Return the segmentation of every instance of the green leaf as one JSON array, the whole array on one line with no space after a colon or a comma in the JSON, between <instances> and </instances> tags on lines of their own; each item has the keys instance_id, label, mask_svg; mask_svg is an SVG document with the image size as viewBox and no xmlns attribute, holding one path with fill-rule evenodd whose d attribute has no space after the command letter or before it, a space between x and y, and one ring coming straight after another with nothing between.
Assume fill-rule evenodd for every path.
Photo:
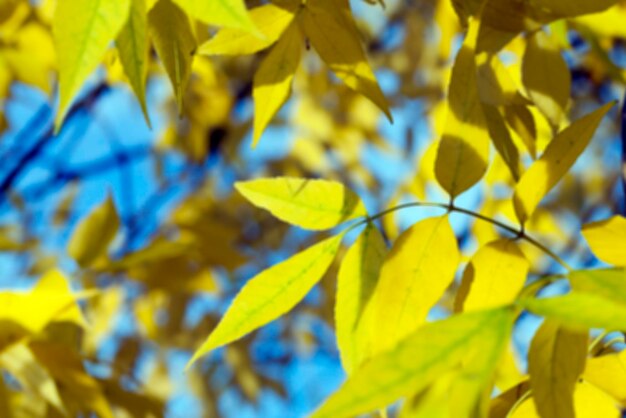
<instances>
[{"instance_id":1,"label":"green leaf","mask_svg":"<svg viewBox=\"0 0 626 418\"><path fill-rule=\"evenodd\" d=\"M277 318L292 309L324 275L337 254L343 235L341 234L325 240L260 273L248 281L235 298L217 326L198 350L194 354L187 367L199 358L214 349L238 339Z\"/></svg>"},{"instance_id":2,"label":"green leaf","mask_svg":"<svg viewBox=\"0 0 626 418\"><path fill-rule=\"evenodd\" d=\"M338 273L335 312L337 343L344 369L349 373L369 357L369 347L372 338L377 338L368 325L363 323L363 312L372 295L379 278L380 271L387 249L384 238L375 225L369 223L357 240L348 251L343 259Z\"/></svg>"},{"instance_id":3,"label":"green leaf","mask_svg":"<svg viewBox=\"0 0 626 418\"><path fill-rule=\"evenodd\" d=\"M148 69L148 56L149 48L147 28L147 13L145 0L131 0L131 7L129 16L118 37L116 43L121 63L136 96L140 103L142 111L148 125L151 125L147 109L145 88Z\"/></svg>"},{"instance_id":4,"label":"green leaf","mask_svg":"<svg viewBox=\"0 0 626 418\"><path fill-rule=\"evenodd\" d=\"M378 353L391 347L423 324L431 308L436 304L453 280L460 258L457 241L447 216L421 220L401 234L394 244L383 264L375 293L369 306L374 323L374 329L377 336L374 352Z\"/></svg>"},{"instance_id":5,"label":"green leaf","mask_svg":"<svg viewBox=\"0 0 626 418\"><path fill-rule=\"evenodd\" d=\"M534 336L529 349L528 366L533 397L537 411L542 418L575 418L574 403L574 391L580 375L584 372L587 353L588 334L561 328L557 322L546 320Z\"/></svg>"},{"instance_id":6,"label":"green leaf","mask_svg":"<svg viewBox=\"0 0 626 418\"><path fill-rule=\"evenodd\" d=\"M153 43L170 79L175 95L179 111L182 115L183 103L183 95L185 91L190 77L193 54L196 48L196 41L189 20L183 11L170 0L159 0L148 14L148 24Z\"/></svg>"},{"instance_id":7,"label":"green leaf","mask_svg":"<svg viewBox=\"0 0 626 418\"><path fill-rule=\"evenodd\" d=\"M91 266L97 259L106 254L107 248L116 235L120 224L120 220L115 207L112 197L109 195L105 201L82 219L75 229L69 241L67 249L68 253L81 267L85 268Z\"/></svg>"},{"instance_id":8,"label":"green leaf","mask_svg":"<svg viewBox=\"0 0 626 418\"><path fill-rule=\"evenodd\" d=\"M569 170L587 146L605 114L612 108L615 102L610 102L591 113L577 120L562 131L552 140L541 157L531 165L529 169L525 172L515 189L513 200L516 216L522 224L526 222L543 198L560 180Z\"/></svg>"},{"instance_id":9,"label":"green leaf","mask_svg":"<svg viewBox=\"0 0 626 418\"><path fill-rule=\"evenodd\" d=\"M59 107L55 122L55 130L58 131L72 101L87 78L96 68L102 59L109 45L116 37L126 21L130 7L130 0L93 0L89 1L79 0L58 0L53 19L53 32L56 51L58 56L59 74Z\"/></svg>"},{"instance_id":10,"label":"green leaf","mask_svg":"<svg viewBox=\"0 0 626 418\"><path fill-rule=\"evenodd\" d=\"M264 36L260 37L248 31L239 29L225 28L221 29L210 39L198 48L198 54L209 55L224 55L233 56L251 54L267 48L276 42L294 19L298 4L294 2L293 6L277 5L270 3L255 8L250 11L250 16L254 24Z\"/></svg>"},{"instance_id":11,"label":"green leaf","mask_svg":"<svg viewBox=\"0 0 626 418\"><path fill-rule=\"evenodd\" d=\"M365 208L359 197L352 191L341 184L333 181L284 177L275 177L235 183L236 189L248 200L256 206L267 210L279 219L306 229L317 230L329 229L349 220L367 215Z\"/></svg>"},{"instance_id":12,"label":"green leaf","mask_svg":"<svg viewBox=\"0 0 626 418\"><path fill-rule=\"evenodd\" d=\"M175 0L175 2L191 16L205 23L214 25L240 29L252 32L258 31L247 12L244 0Z\"/></svg>"},{"instance_id":13,"label":"green leaf","mask_svg":"<svg viewBox=\"0 0 626 418\"><path fill-rule=\"evenodd\" d=\"M626 266L626 218L620 215L616 215L608 219L588 224L583 227L582 233L595 255L604 262L618 266Z\"/></svg>"},{"instance_id":14,"label":"green leaf","mask_svg":"<svg viewBox=\"0 0 626 418\"><path fill-rule=\"evenodd\" d=\"M443 374L455 370L462 365L477 373L477 380L483 387L483 378L491 374L497 363L510 333L514 315L511 309L501 308L493 310L457 315L445 320L425 325L411 334L393 349L374 357L353 373L337 392L330 397L313 416L313 418L338 418L351 417L383 407L405 396L420 392ZM480 359L479 365L486 368L478 371L465 359ZM468 395L464 401L465 406L475 404L478 400ZM473 373L468 373L468 379Z\"/></svg>"},{"instance_id":15,"label":"green leaf","mask_svg":"<svg viewBox=\"0 0 626 418\"><path fill-rule=\"evenodd\" d=\"M292 83L294 76L300 62L301 54L304 45L304 41L297 25L293 23L285 32L281 38L262 62L254 77L253 85L254 113L253 146L257 144L263 132L271 121L288 99L291 93Z\"/></svg>"},{"instance_id":16,"label":"green leaf","mask_svg":"<svg viewBox=\"0 0 626 418\"><path fill-rule=\"evenodd\" d=\"M592 294L579 292L573 292L566 295L546 298L528 298L520 300L520 306L535 314L556 320L564 326L574 329L582 330L590 328L598 328L610 330L626 330L626 305L615 302L610 299Z\"/></svg>"}]
</instances>

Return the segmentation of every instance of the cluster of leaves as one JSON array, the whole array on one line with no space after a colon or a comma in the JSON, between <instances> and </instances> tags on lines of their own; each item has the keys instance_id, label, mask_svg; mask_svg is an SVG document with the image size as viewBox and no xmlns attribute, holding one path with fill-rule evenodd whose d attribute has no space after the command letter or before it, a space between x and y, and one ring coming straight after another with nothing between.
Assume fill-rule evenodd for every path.
<instances>
[{"instance_id":1,"label":"cluster of leaves","mask_svg":"<svg viewBox=\"0 0 626 418\"><path fill-rule=\"evenodd\" d=\"M0 206L9 203L25 216L21 226L2 225L0 246L4 251L30 256L27 276L42 275L31 291L0 291L0 367L2 371L1 416L161 416L173 392L168 360L174 351L194 352L185 378L209 415L219 416L219 398L232 386L254 403L265 386L288 398L284 384L261 370L251 348L256 330L290 311L315 316L335 329L337 349L348 380L314 412L314 417L346 417L391 411L399 417L618 417L626 402L622 331L626 331L626 218L615 213L613 189L620 182L618 170L586 170L575 176L574 166L615 104L604 90L624 85L625 73L613 60L624 32L625 5L616 0L576 1L443 0L388 3L388 9L367 9L388 27L401 26L405 39L391 47L375 37L375 31L356 18L348 0L205 0L42 1L10 0L0 5L0 96L4 106L12 101L10 87L22 82L52 96L58 83L58 106L54 122L38 142L19 157L0 183ZM90 169L64 169L38 187L19 189L20 171L46 143L69 129L82 111L90 112L108 86L120 81L131 86L148 126L168 121L153 157L163 194L188 182L189 190L151 231L144 225L155 202L150 199L135 213L122 213L115 192L69 228L77 193L72 189L54 205L56 223L72 230L65 251L75 263L72 280L53 267L60 263L45 256L47 227L32 225L29 205L49 187L86 178ZM385 182L363 160L371 143L383 157L390 149L381 124L414 99L424 102L433 140L410 158L412 175L392 185L390 196L381 197ZM220 151L224 169L243 179L259 175L240 158L237 146L250 131L255 146L265 130L286 126L296 138L288 156L263 167L266 177L235 183L236 193L224 193L221 172L211 178L205 164L214 141L227 137ZM520 371L511 341L528 312L544 319L526 351L527 374ZM147 99L149 78L164 72L174 93L161 115ZM259 256L283 248L294 254L289 225L329 235L305 235L303 250L275 265ZM217 308L190 325L188 317L203 293L233 301L222 316ZM314 332L287 325L278 338L304 348L323 344ZM178 151L188 159L182 176L167 176L165 157ZM407 208L440 210L446 213L410 222L400 216ZM389 70L399 86L383 94L373 70ZM80 92L102 63L106 79L86 93ZM588 248L578 243L578 229L604 269L590 269ZM238 108L250 98L253 103L252 120L238 120ZM318 284L324 296L320 304L301 302ZM111 317L132 318L133 332L124 334ZM542 291L566 283L567 294L545 297ZM147 377L138 379L143 356L152 358ZM473 192L481 202L468 209L459 203ZM227 344L220 362L204 355ZM292 114L287 121L279 112L290 99ZM433 309L440 309L445 319L429 321ZM251 268L261 272L241 285ZM3 112L2 130L13 129ZM463 39L457 52L452 47L460 33ZM131 158L119 153L112 165ZM358 236L345 252L341 244ZM397 154L412 154L409 144ZM615 123L601 135L611 137ZM72 293L70 281L83 289Z\"/></svg>"}]
</instances>

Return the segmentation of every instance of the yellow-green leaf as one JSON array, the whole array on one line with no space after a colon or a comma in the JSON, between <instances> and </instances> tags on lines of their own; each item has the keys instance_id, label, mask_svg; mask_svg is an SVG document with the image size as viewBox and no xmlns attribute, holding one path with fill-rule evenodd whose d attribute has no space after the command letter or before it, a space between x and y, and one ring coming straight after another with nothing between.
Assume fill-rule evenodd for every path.
<instances>
[{"instance_id":1,"label":"yellow-green leaf","mask_svg":"<svg viewBox=\"0 0 626 418\"><path fill-rule=\"evenodd\" d=\"M248 281L235 298L217 326L202 345L195 353L190 361L189 365L199 358L214 349L238 339L284 314L295 306L323 276L334 259L339 248L343 233L325 240L260 273Z\"/></svg>"},{"instance_id":2,"label":"yellow-green leaf","mask_svg":"<svg viewBox=\"0 0 626 418\"><path fill-rule=\"evenodd\" d=\"M59 107L55 122L55 129L59 129L72 101L87 78L97 67L104 55L110 43L115 39L126 20L129 13L130 0L94 0L90 1L78 0L58 0L53 18L53 32L59 67Z\"/></svg>"},{"instance_id":3,"label":"yellow-green leaf","mask_svg":"<svg viewBox=\"0 0 626 418\"><path fill-rule=\"evenodd\" d=\"M468 351L475 354L480 353L481 364L488 368L479 372L480 379L490 374L497 363L508 338L513 320L513 311L507 308L498 309L457 315L445 320L425 325L412 333L393 349L372 358L350 376L340 389L329 398L313 416L315 418L340 418L351 417L386 406L402 397L418 393L443 374L454 370L461 366L467 358ZM468 403L475 403L478 399L472 399L468 396Z\"/></svg>"},{"instance_id":4,"label":"yellow-green leaf","mask_svg":"<svg viewBox=\"0 0 626 418\"><path fill-rule=\"evenodd\" d=\"M126 22L122 28L117 39L116 43L121 63L136 96L139 101L147 123L150 127L150 122L147 110L145 91L146 80L148 69L148 55L149 49L147 27L147 13L145 0L131 0L131 4L130 13Z\"/></svg>"},{"instance_id":5,"label":"yellow-green leaf","mask_svg":"<svg viewBox=\"0 0 626 418\"><path fill-rule=\"evenodd\" d=\"M255 53L268 47L275 43L285 31L289 25L294 19L298 3L290 3L286 5L269 3L255 8L250 11L250 16L254 24L263 36L261 37L247 31L239 29L225 28L218 31L216 35L203 44L198 49L198 53L205 55L230 55L235 56Z\"/></svg>"},{"instance_id":6,"label":"yellow-green leaf","mask_svg":"<svg viewBox=\"0 0 626 418\"><path fill-rule=\"evenodd\" d=\"M560 123L564 116L570 96L571 78L569 69L558 48L543 31L537 31L528 38L526 50L523 58L522 75L523 82L530 97L537 107L547 118L555 130L559 128Z\"/></svg>"},{"instance_id":7,"label":"yellow-green leaf","mask_svg":"<svg viewBox=\"0 0 626 418\"><path fill-rule=\"evenodd\" d=\"M448 91L446 123L439 146L435 163L435 173L437 181L453 198L468 189L480 180L486 171L489 157L489 135L479 95L477 84L475 55L474 50L479 22L472 21L464 43L457 55L453 67Z\"/></svg>"},{"instance_id":8,"label":"yellow-green leaf","mask_svg":"<svg viewBox=\"0 0 626 418\"><path fill-rule=\"evenodd\" d=\"M375 354L393 346L424 323L430 310L442 296L447 287L452 283L460 258L457 241L447 216L421 220L399 236L385 260L380 274L380 278L371 303L368 308L373 310L374 331L377 337L373 350Z\"/></svg>"},{"instance_id":9,"label":"yellow-green leaf","mask_svg":"<svg viewBox=\"0 0 626 418\"><path fill-rule=\"evenodd\" d=\"M387 249L384 239L375 225L370 223L351 247L343 259L338 273L335 312L337 343L342 363L345 370L350 373L369 356L369 346L372 338L377 338L376 333L371 333L368 324L363 324L363 314L365 307L372 295L379 277L380 271Z\"/></svg>"},{"instance_id":10,"label":"yellow-green leaf","mask_svg":"<svg viewBox=\"0 0 626 418\"><path fill-rule=\"evenodd\" d=\"M626 266L626 219L622 216L616 215L609 219L588 224L583 227L582 233L595 255L604 262L618 266Z\"/></svg>"},{"instance_id":11,"label":"yellow-green leaf","mask_svg":"<svg viewBox=\"0 0 626 418\"><path fill-rule=\"evenodd\" d=\"M587 344L588 336L587 332L576 332L560 327L558 323L551 320L546 320L535 334L530 346L528 358L528 365L531 387L536 408L542 418L575 418L574 405L574 391L580 375L584 371L587 352Z\"/></svg>"},{"instance_id":12,"label":"yellow-green leaf","mask_svg":"<svg viewBox=\"0 0 626 418\"><path fill-rule=\"evenodd\" d=\"M562 131L552 140L541 157L530 166L516 186L513 201L517 218L523 224L530 217L542 199L559 181L573 165L590 141L601 120L615 103L611 102L603 106L591 113L577 120Z\"/></svg>"},{"instance_id":13,"label":"yellow-green leaf","mask_svg":"<svg viewBox=\"0 0 626 418\"><path fill-rule=\"evenodd\" d=\"M384 112L388 119L392 122L392 118L387 101L368 62L360 40L360 35L355 22L350 13L347 2L338 2L334 0L308 0L298 16L299 22L306 37L322 59L335 74L339 78L349 87L365 96Z\"/></svg>"},{"instance_id":14,"label":"yellow-green leaf","mask_svg":"<svg viewBox=\"0 0 626 418\"><path fill-rule=\"evenodd\" d=\"M316 179L309 179L285 177L278 177L253 180L236 183L235 187L244 197L256 206L268 210L279 219L306 229L318 230L329 229L349 220L368 215L360 198L355 193L338 182Z\"/></svg>"},{"instance_id":15,"label":"yellow-green leaf","mask_svg":"<svg viewBox=\"0 0 626 418\"><path fill-rule=\"evenodd\" d=\"M520 163L519 152L513 140L510 132L504 120L502 113L497 107L483 103L483 111L490 137L496 149L508 167L514 180L519 182L520 174Z\"/></svg>"},{"instance_id":16,"label":"yellow-green leaf","mask_svg":"<svg viewBox=\"0 0 626 418\"><path fill-rule=\"evenodd\" d=\"M110 195L105 201L82 219L75 229L69 241L67 249L70 256L83 268L88 267L94 263L97 259L106 254L106 250L117 233L120 222L112 197Z\"/></svg>"},{"instance_id":17,"label":"yellow-green leaf","mask_svg":"<svg viewBox=\"0 0 626 418\"><path fill-rule=\"evenodd\" d=\"M520 301L520 306L535 314L556 320L564 326L581 330L592 328L600 328L610 330L626 330L626 305L593 294L578 292L573 292L566 295L546 298L527 298Z\"/></svg>"},{"instance_id":18,"label":"yellow-green leaf","mask_svg":"<svg viewBox=\"0 0 626 418\"><path fill-rule=\"evenodd\" d=\"M626 271L623 269L599 269L595 270L583 270L573 271L567 274L573 290L580 292L591 293L614 301L626 305Z\"/></svg>"},{"instance_id":19,"label":"yellow-green leaf","mask_svg":"<svg viewBox=\"0 0 626 418\"><path fill-rule=\"evenodd\" d=\"M248 13L246 7L244 0L174 0L177 4L191 16L205 23L215 25L245 30L253 32L257 30Z\"/></svg>"},{"instance_id":20,"label":"yellow-green leaf","mask_svg":"<svg viewBox=\"0 0 626 418\"><path fill-rule=\"evenodd\" d=\"M468 288L467 298L461 298L463 303L463 311L470 311L496 307L509 304L513 302L524 285L529 268L529 263L514 241L507 239L501 239L489 243L483 247L473 256L464 272L461 288ZM459 295L465 293L459 291Z\"/></svg>"},{"instance_id":21,"label":"yellow-green leaf","mask_svg":"<svg viewBox=\"0 0 626 418\"><path fill-rule=\"evenodd\" d=\"M265 58L256 72L253 82L254 116L253 145L255 145L270 122L290 96L293 78L300 62L301 54L304 44L298 25L292 24L285 32L281 38Z\"/></svg>"},{"instance_id":22,"label":"yellow-green leaf","mask_svg":"<svg viewBox=\"0 0 626 418\"><path fill-rule=\"evenodd\" d=\"M183 97L191 72L191 66L194 52L196 48L196 41L188 18L183 11L170 0L159 0L148 14L149 29L154 46L164 66L172 84L179 110L182 114Z\"/></svg>"}]
</instances>

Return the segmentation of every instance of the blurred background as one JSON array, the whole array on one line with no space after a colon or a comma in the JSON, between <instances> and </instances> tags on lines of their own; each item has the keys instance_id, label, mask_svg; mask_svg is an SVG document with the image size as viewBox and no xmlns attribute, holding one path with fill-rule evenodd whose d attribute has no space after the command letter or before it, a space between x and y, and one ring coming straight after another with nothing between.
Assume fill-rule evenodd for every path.
<instances>
[{"instance_id":1,"label":"blurred background","mask_svg":"<svg viewBox=\"0 0 626 418\"><path fill-rule=\"evenodd\" d=\"M194 57L192 78L184 97L184 112L179 117L170 84L152 52L147 95L149 128L138 102L125 81L119 60L113 48L82 90L58 135L53 132L57 93L56 60L50 30L53 1L8 0L0 5L0 286L4 289L30 289L47 270L59 268L70 278L73 290L98 289L97 295L81 302L89 326L76 340L88 375L117 386L105 395L119 416L146 416L163 413L169 417L300 417L313 410L344 378L335 343L332 314L337 265L293 312L226 348L219 349L184 372L186 362L215 325L231 299L249 278L323 237L286 225L248 203L232 189L234 181L271 176L317 177L339 181L361 194L371 214L410 200L446 202L447 197L435 183L432 164L443 121L442 114L451 64L463 38L463 28L448 0L385 0L385 5L361 0L351 2L372 67L391 106L393 124L369 101L337 81L311 49L306 52L295 79L293 94L255 148L251 147L252 77L265 53L239 57ZM625 211L619 108L615 107L574 169L548 197L529 227L531 233L577 268L598 266L579 234L581 224ZM606 14L556 21L545 29L562 53L571 76L570 121L611 100L622 100L626 69L626 7L617 4ZM105 258L82 268L68 254L67 245L80 220L110 199L120 220ZM515 225L510 202L512 179L500 157L493 151L491 168L482 182L459 198L456 204ZM492 226L453 214L453 225L467 261L479 244L498 236ZM531 106L526 106L532 122L512 135L518 145L532 141L539 155L553 134L549 123ZM383 218L380 225L389 244L407 225L441 210L408 209ZM536 318L523 317L517 326L511 353L521 374L529 337L537 326ZM524 43L522 35L498 54L511 73L519 72ZM561 270L533 248L523 248L533 263L533 279ZM25 387L4 370L4 390L17 394ZM42 400L24 395L22 407L37 416ZM432 314L433 318L448 315L453 299L447 295ZM214 30L197 24L198 40L207 39ZM562 292L564 284L557 282L544 291ZM521 159L526 167L534 157L527 151ZM140 411L128 411L128 404L144 405ZM264 3L248 0L249 8Z\"/></svg>"}]
</instances>

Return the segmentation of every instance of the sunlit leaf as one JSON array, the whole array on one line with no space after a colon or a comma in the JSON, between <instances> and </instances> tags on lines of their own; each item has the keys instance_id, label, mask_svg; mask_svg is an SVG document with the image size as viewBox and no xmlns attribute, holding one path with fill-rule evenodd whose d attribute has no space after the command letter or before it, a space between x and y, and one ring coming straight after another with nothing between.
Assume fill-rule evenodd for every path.
<instances>
[{"instance_id":1,"label":"sunlit leaf","mask_svg":"<svg viewBox=\"0 0 626 418\"><path fill-rule=\"evenodd\" d=\"M431 308L436 304L453 280L460 259L457 242L447 216L422 220L401 234L385 259L382 267L378 284L368 309L373 310L374 326L377 337L374 348L375 354L393 346L424 323Z\"/></svg>"},{"instance_id":2,"label":"sunlit leaf","mask_svg":"<svg viewBox=\"0 0 626 418\"><path fill-rule=\"evenodd\" d=\"M614 301L626 305L626 271L623 269L598 269L594 270L583 270L573 271L569 273L568 277L572 287L576 291L594 294Z\"/></svg>"},{"instance_id":3,"label":"sunlit leaf","mask_svg":"<svg viewBox=\"0 0 626 418\"><path fill-rule=\"evenodd\" d=\"M515 188L514 201L514 206L517 217L521 223L526 222L546 194L553 188L572 166L587 146L604 115L613 107L614 101L603 106L591 113L577 120L558 134L550 143L543 154L524 174Z\"/></svg>"},{"instance_id":4,"label":"sunlit leaf","mask_svg":"<svg viewBox=\"0 0 626 418\"><path fill-rule=\"evenodd\" d=\"M583 375L584 379L613 397L623 405L626 405L626 350L621 352L608 354L588 359Z\"/></svg>"},{"instance_id":5,"label":"sunlit leaf","mask_svg":"<svg viewBox=\"0 0 626 418\"><path fill-rule=\"evenodd\" d=\"M588 336L586 332L577 332L562 328L555 322L547 320L542 325L534 336L529 350L528 365L534 402L539 415L544 418L554 417L575 418L574 403L574 390L580 376L584 370L587 353L587 344Z\"/></svg>"},{"instance_id":6,"label":"sunlit leaf","mask_svg":"<svg viewBox=\"0 0 626 418\"><path fill-rule=\"evenodd\" d=\"M599 328L611 330L626 330L626 305L618 303L603 297L587 293L573 292L568 295L545 298L526 298L520 301L520 305L532 313L554 319L563 325L575 329L583 330L589 328Z\"/></svg>"},{"instance_id":7,"label":"sunlit leaf","mask_svg":"<svg viewBox=\"0 0 626 418\"><path fill-rule=\"evenodd\" d=\"M595 255L604 262L620 266L626 266L626 219L622 216L616 215L609 219L584 225L582 233Z\"/></svg>"},{"instance_id":8,"label":"sunlit leaf","mask_svg":"<svg viewBox=\"0 0 626 418\"><path fill-rule=\"evenodd\" d=\"M464 43L457 55L452 70L452 74L449 86L447 99L448 109L445 126L438 150L435 166L435 172L438 183L454 198L478 182L486 172L489 155L489 134L482 108L478 90L474 50L479 22L472 22Z\"/></svg>"},{"instance_id":9,"label":"sunlit leaf","mask_svg":"<svg viewBox=\"0 0 626 418\"><path fill-rule=\"evenodd\" d=\"M87 78L96 68L102 59L107 48L116 37L126 21L129 12L131 0L108 1L104 0L85 1L81 0L58 0L54 16L53 27L54 38L59 62L60 80L59 108L55 121L56 129L59 129L72 101Z\"/></svg>"},{"instance_id":10,"label":"sunlit leaf","mask_svg":"<svg viewBox=\"0 0 626 418\"><path fill-rule=\"evenodd\" d=\"M509 308L499 309L458 315L443 321L427 324L412 333L393 349L373 358L352 374L339 390L332 395L312 417L317 418L339 418L350 417L386 406L402 397L416 393L425 388L441 375L460 366L468 356L468 351L475 354L480 352L481 364L486 366L487 370L480 370L481 377L490 374L497 363L509 334L514 314ZM468 397L466 402L474 403L478 400Z\"/></svg>"},{"instance_id":11,"label":"sunlit leaf","mask_svg":"<svg viewBox=\"0 0 626 418\"><path fill-rule=\"evenodd\" d=\"M366 304L370 300L379 277L380 271L387 249L384 239L376 226L369 224L345 255L338 273L335 312L337 343L344 369L349 373L369 356L369 350L370 338L378 338L375 334L370 332L367 325L362 323L362 317Z\"/></svg>"},{"instance_id":12,"label":"sunlit leaf","mask_svg":"<svg viewBox=\"0 0 626 418\"><path fill-rule=\"evenodd\" d=\"M146 102L146 80L148 68L148 54L149 50L148 41L147 16L146 5L145 0L131 0L131 4L130 13L125 24L122 28L116 41L116 45L119 52L119 56L125 72L136 96L139 101L148 125L150 125Z\"/></svg>"},{"instance_id":13,"label":"sunlit leaf","mask_svg":"<svg viewBox=\"0 0 626 418\"><path fill-rule=\"evenodd\" d=\"M256 206L266 209L279 219L306 229L321 230L331 228L349 220L367 215L365 208L359 197L351 190L336 182L324 180L279 177L273 178L259 179L236 183L235 187L242 195Z\"/></svg>"},{"instance_id":14,"label":"sunlit leaf","mask_svg":"<svg viewBox=\"0 0 626 418\"><path fill-rule=\"evenodd\" d=\"M459 295L468 295L457 297L457 304L462 302L462 311L470 311L496 307L512 303L524 285L529 268L529 263L514 241L507 239L502 239L491 242L479 249L477 253L473 256L465 270Z\"/></svg>"},{"instance_id":15,"label":"sunlit leaf","mask_svg":"<svg viewBox=\"0 0 626 418\"><path fill-rule=\"evenodd\" d=\"M337 2L333 0L311 0L306 2L304 9L298 15L299 22L306 37L322 59L335 74L339 78L349 87L365 96L384 112L391 122L392 118L387 100L379 86L362 47L358 30L349 10L346 2Z\"/></svg>"},{"instance_id":16,"label":"sunlit leaf","mask_svg":"<svg viewBox=\"0 0 626 418\"><path fill-rule=\"evenodd\" d=\"M293 78L300 62L301 54L304 44L298 25L292 24L286 31L261 64L255 74L253 83L254 113L253 145L255 145L270 122L290 96Z\"/></svg>"},{"instance_id":17,"label":"sunlit leaf","mask_svg":"<svg viewBox=\"0 0 626 418\"><path fill-rule=\"evenodd\" d=\"M233 341L277 318L288 311L296 305L322 277L334 259L339 248L343 234L325 240L260 273L248 281L235 298L220 322L207 339L195 353L189 364L216 348Z\"/></svg>"},{"instance_id":18,"label":"sunlit leaf","mask_svg":"<svg viewBox=\"0 0 626 418\"><path fill-rule=\"evenodd\" d=\"M245 30L226 28L220 30L210 39L198 48L198 54L211 55L242 55L255 53L268 47L275 43L283 34L289 25L294 20L296 9L298 4L294 2L287 5L278 5L271 3L260 6L255 8L250 11L250 16L256 28L264 35L260 36Z\"/></svg>"},{"instance_id":19,"label":"sunlit leaf","mask_svg":"<svg viewBox=\"0 0 626 418\"><path fill-rule=\"evenodd\" d=\"M211 25L223 26L255 32L256 28L247 11L244 0L206 0L202 1L194 0L174 0L179 6L193 17Z\"/></svg>"}]
</instances>

